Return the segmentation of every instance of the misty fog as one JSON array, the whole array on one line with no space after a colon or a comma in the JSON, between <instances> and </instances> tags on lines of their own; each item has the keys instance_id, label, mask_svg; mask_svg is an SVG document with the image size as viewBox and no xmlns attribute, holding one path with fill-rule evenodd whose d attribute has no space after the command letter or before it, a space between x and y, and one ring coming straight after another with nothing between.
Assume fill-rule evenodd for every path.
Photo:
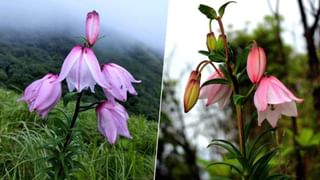
<instances>
[{"instance_id":1,"label":"misty fog","mask_svg":"<svg viewBox=\"0 0 320 180\"><path fill-rule=\"evenodd\" d=\"M167 0L158 0L154 1L144 0L125 0L121 1L103 0L77 1L79 0L0 0L0 30L7 29L14 29L20 31L30 31L67 32L74 36L84 36L85 23L86 13L95 9L100 15L100 19L101 27L100 36L112 34L112 30L125 35L123 36L139 40L148 46L162 54L164 49L167 14Z\"/></svg>"}]
</instances>

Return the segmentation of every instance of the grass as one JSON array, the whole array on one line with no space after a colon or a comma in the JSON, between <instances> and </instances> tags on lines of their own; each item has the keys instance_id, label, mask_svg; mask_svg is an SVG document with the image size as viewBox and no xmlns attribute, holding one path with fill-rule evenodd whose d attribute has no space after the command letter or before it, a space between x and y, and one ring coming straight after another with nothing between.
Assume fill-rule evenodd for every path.
<instances>
[{"instance_id":1,"label":"grass","mask_svg":"<svg viewBox=\"0 0 320 180\"><path fill-rule=\"evenodd\" d=\"M74 102L65 107L60 103L49 115L48 119L42 119L33 113L29 113L26 104L17 102L19 95L11 91L0 89L0 179L50 179L58 174L57 168L54 164L60 160L70 165L65 170L68 179L153 179L157 132L157 123L148 121L142 116L131 116L129 120L129 129L133 137L132 141L121 137L114 146L108 144L104 138L97 130L96 119L94 110L81 113L73 133L73 137L68 152L64 155L59 154L59 144L63 143L63 137L68 125L62 110L66 116L71 116Z\"/></svg>"}]
</instances>

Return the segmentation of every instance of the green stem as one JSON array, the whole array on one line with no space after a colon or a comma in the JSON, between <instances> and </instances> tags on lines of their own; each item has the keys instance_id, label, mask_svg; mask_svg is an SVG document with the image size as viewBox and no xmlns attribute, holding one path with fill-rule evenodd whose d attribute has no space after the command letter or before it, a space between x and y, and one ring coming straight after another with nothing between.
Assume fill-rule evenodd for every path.
<instances>
[{"instance_id":1,"label":"green stem","mask_svg":"<svg viewBox=\"0 0 320 180\"><path fill-rule=\"evenodd\" d=\"M256 85L253 85L248 92L246 96L248 97L253 91L255 89Z\"/></svg>"},{"instance_id":2,"label":"green stem","mask_svg":"<svg viewBox=\"0 0 320 180\"><path fill-rule=\"evenodd\" d=\"M236 105L237 122L238 126L239 139L239 143L241 154L242 152L243 157L246 157L245 139L244 134L244 122L242 116L241 106L240 105Z\"/></svg>"},{"instance_id":3,"label":"green stem","mask_svg":"<svg viewBox=\"0 0 320 180\"><path fill-rule=\"evenodd\" d=\"M65 140L63 148L63 153L66 149L66 148L69 144L71 139L72 131L73 128L75 124L77 118L80 111L80 103L83 92L81 92L77 94L77 99L74 113L72 119L68 132L67 137L66 135L66 140Z\"/></svg>"},{"instance_id":4,"label":"green stem","mask_svg":"<svg viewBox=\"0 0 320 180\"><path fill-rule=\"evenodd\" d=\"M80 103L83 92L83 91L77 94L77 99L75 108L71 123L69 129L63 146L62 153L65 153L66 149L69 144L71 140L72 130L75 124L75 123L80 111ZM62 175L63 177L63 170L64 168L63 161L60 167L59 168L58 173L59 179Z\"/></svg>"},{"instance_id":5,"label":"green stem","mask_svg":"<svg viewBox=\"0 0 320 180\"><path fill-rule=\"evenodd\" d=\"M229 51L227 43L227 39L222 22L221 17L218 17L217 19L221 33L221 34L223 38L225 53L227 69L230 75L232 82L233 93L235 94L239 94L239 87L237 79L234 75L233 73L233 69L230 63L229 58ZM239 142L240 150L244 158L245 156L246 158L246 153L244 132L244 121L242 115L241 106L239 105L235 105L236 107L236 113L238 129L239 138Z\"/></svg>"}]
</instances>

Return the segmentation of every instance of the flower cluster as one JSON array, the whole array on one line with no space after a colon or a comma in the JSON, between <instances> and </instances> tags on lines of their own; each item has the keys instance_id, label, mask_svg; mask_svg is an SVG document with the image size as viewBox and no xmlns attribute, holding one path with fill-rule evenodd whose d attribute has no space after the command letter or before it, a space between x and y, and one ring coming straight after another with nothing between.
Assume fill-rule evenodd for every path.
<instances>
[{"instance_id":1,"label":"flower cluster","mask_svg":"<svg viewBox=\"0 0 320 180\"><path fill-rule=\"evenodd\" d=\"M33 82L26 88L20 100L26 102L29 106L30 112L34 111L42 117L46 117L58 102L60 100L62 92L61 87L61 82L66 79L67 85L70 92L75 90L79 93L89 89L93 94L95 85L97 84L103 89L106 99L98 104L96 110L98 129L103 136L112 144L114 144L118 135L120 135L131 138L127 125L128 115L124 107L115 100L123 101L127 101L127 92L133 95L138 95L131 83L140 83L141 81L135 79L127 70L120 66L113 63L104 64L102 70L92 47L97 41L100 29L99 15L95 10L87 14L85 31L86 33L86 43L73 47L65 59L62 66L59 76L51 73L46 75L41 79Z\"/></svg>"},{"instance_id":2,"label":"flower cluster","mask_svg":"<svg viewBox=\"0 0 320 180\"><path fill-rule=\"evenodd\" d=\"M250 51L248 55L247 62L247 72L248 76L252 83L258 85L257 89L254 95L254 104L257 109L258 113L258 125L260 125L266 118L272 127L276 127L277 122L281 115L281 114L292 117L296 117L298 115L295 101L296 102L301 102L304 100L294 96L292 92L289 91L285 85L274 76L269 76L264 75L266 68L266 56L264 50L260 47L254 42L253 46Z\"/></svg>"},{"instance_id":3,"label":"flower cluster","mask_svg":"<svg viewBox=\"0 0 320 180\"><path fill-rule=\"evenodd\" d=\"M247 56L247 67L246 65L247 74L250 80L257 88L254 97L254 103L258 112L258 125L260 125L266 118L271 126L275 128L279 118L283 115L294 117L298 115L295 101L296 102L301 102L304 100L294 96L292 92L289 91L287 87L274 76L267 76L265 75L267 60L264 50L254 42ZM207 106L218 103L221 110L227 104L233 91L232 87L225 76L222 70L215 67L213 63L207 60L200 63L196 71L192 71L185 89L184 100L184 109L187 113L195 105L198 99L207 99L206 107ZM208 77L207 81L200 86L201 71L207 64L211 64L216 70L213 74ZM207 37L207 43L208 51L216 51L218 42L215 38L212 32Z\"/></svg>"}]
</instances>

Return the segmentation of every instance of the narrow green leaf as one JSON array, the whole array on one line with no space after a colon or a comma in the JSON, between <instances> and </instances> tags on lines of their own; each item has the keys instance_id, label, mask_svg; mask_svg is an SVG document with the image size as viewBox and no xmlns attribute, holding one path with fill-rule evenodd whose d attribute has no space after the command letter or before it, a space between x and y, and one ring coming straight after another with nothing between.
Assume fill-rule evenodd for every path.
<instances>
[{"instance_id":1,"label":"narrow green leaf","mask_svg":"<svg viewBox=\"0 0 320 180\"><path fill-rule=\"evenodd\" d=\"M233 95L233 99L234 103L240 105L244 105L245 101L246 103L247 96L239 95Z\"/></svg>"},{"instance_id":2,"label":"narrow green leaf","mask_svg":"<svg viewBox=\"0 0 320 180\"><path fill-rule=\"evenodd\" d=\"M208 56L210 55L210 52L204 50L200 50L197 52L203 55Z\"/></svg>"},{"instance_id":3,"label":"narrow green leaf","mask_svg":"<svg viewBox=\"0 0 320 180\"><path fill-rule=\"evenodd\" d=\"M246 122L244 126L244 136L246 140L246 146L248 144L249 140L249 135L251 126L251 122Z\"/></svg>"},{"instance_id":4,"label":"narrow green leaf","mask_svg":"<svg viewBox=\"0 0 320 180\"><path fill-rule=\"evenodd\" d=\"M272 131L276 130L273 128L271 128L267 130L260 134L253 142L252 146L249 148L248 147L249 151L248 150L249 154L248 152L249 156L252 152L256 147L256 146L262 138Z\"/></svg>"},{"instance_id":5,"label":"narrow green leaf","mask_svg":"<svg viewBox=\"0 0 320 180\"><path fill-rule=\"evenodd\" d=\"M238 157L238 153L230 146L227 144L226 144L219 142L212 142L214 143L210 143L208 146L208 147L213 146L218 146L223 148L229 152L227 153L230 153L232 157L236 158Z\"/></svg>"},{"instance_id":6,"label":"narrow green leaf","mask_svg":"<svg viewBox=\"0 0 320 180\"><path fill-rule=\"evenodd\" d=\"M198 8L200 12L207 16L209 19L215 19L217 18L217 14L215 10L213 8L203 4L200 4L199 8Z\"/></svg>"},{"instance_id":7,"label":"narrow green leaf","mask_svg":"<svg viewBox=\"0 0 320 180\"><path fill-rule=\"evenodd\" d=\"M215 163L211 163L206 167L209 167L215 165L224 165L228 166L232 169L235 169L241 176L242 174L242 173L240 169L234 165L229 163L223 162L213 162Z\"/></svg>"},{"instance_id":8,"label":"narrow green leaf","mask_svg":"<svg viewBox=\"0 0 320 180\"><path fill-rule=\"evenodd\" d=\"M214 53L209 55L209 59L214 62L221 63L221 62L225 62L225 57L224 56L217 53Z\"/></svg>"},{"instance_id":9,"label":"narrow green leaf","mask_svg":"<svg viewBox=\"0 0 320 180\"><path fill-rule=\"evenodd\" d=\"M221 139L213 139L209 145L206 147L211 147L209 146L215 145L223 147L231 153L236 156L242 156L240 152L231 142Z\"/></svg>"},{"instance_id":10,"label":"narrow green leaf","mask_svg":"<svg viewBox=\"0 0 320 180\"><path fill-rule=\"evenodd\" d=\"M260 172L264 171L264 170L268 165L268 164L270 161L275 155L278 150L279 149L272 149L272 150L268 152L264 155L257 161L255 162L253 166L249 169L250 175L252 175L252 177L257 177Z\"/></svg>"},{"instance_id":11,"label":"narrow green leaf","mask_svg":"<svg viewBox=\"0 0 320 180\"><path fill-rule=\"evenodd\" d=\"M271 144L272 143L266 143L256 148L251 151L251 154L248 154L249 158L248 156L248 162L251 166L253 164L258 156L262 151L264 148Z\"/></svg>"},{"instance_id":12,"label":"narrow green leaf","mask_svg":"<svg viewBox=\"0 0 320 180\"><path fill-rule=\"evenodd\" d=\"M226 85L231 83L228 81L228 80L220 78L214 78L216 79L212 79L207 81L202 84L201 88L208 85L213 84L226 84Z\"/></svg>"},{"instance_id":13,"label":"narrow green leaf","mask_svg":"<svg viewBox=\"0 0 320 180\"><path fill-rule=\"evenodd\" d=\"M228 4L233 3L237 3L234 1L230 1L226 3L221 6L218 11L219 12L219 16L222 17L223 17L225 11L225 7L226 8Z\"/></svg>"}]
</instances>

